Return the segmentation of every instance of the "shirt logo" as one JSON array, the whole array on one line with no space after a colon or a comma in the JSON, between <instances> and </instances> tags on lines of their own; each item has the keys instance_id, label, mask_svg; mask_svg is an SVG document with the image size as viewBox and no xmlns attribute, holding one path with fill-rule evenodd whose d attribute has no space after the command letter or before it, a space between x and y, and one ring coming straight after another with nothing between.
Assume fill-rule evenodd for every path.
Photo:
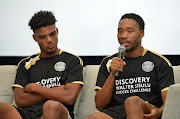
<instances>
[{"instance_id":1,"label":"shirt logo","mask_svg":"<svg viewBox=\"0 0 180 119\"><path fill-rule=\"evenodd\" d=\"M60 72L65 70L66 66L67 65L63 62L57 62L54 67L55 70Z\"/></svg>"},{"instance_id":2,"label":"shirt logo","mask_svg":"<svg viewBox=\"0 0 180 119\"><path fill-rule=\"evenodd\" d=\"M142 64L142 68L145 72L149 72L153 70L154 66L153 62L150 61L146 61Z\"/></svg>"},{"instance_id":3,"label":"shirt logo","mask_svg":"<svg viewBox=\"0 0 180 119\"><path fill-rule=\"evenodd\" d=\"M109 72L109 69L111 65L112 59L110 59L110 61L109 59L106 65L106 66Z\"/></svg>"}]
</instances>

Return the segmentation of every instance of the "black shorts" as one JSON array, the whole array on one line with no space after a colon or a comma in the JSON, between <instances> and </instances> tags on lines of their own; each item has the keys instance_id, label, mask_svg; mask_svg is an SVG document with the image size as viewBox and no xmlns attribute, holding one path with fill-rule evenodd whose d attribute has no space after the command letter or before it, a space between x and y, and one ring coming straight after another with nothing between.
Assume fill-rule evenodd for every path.
<instances>
[{"instance_id":1,"label":"black shorts","mask_svg":"<svg viewBox=\"0 0 180 119\"><path fill-rule=\"evenodd\" d=\"M116 106L110 107L104 110L101 110L101 112L103 112L107 114L113 118L114 119L126 119L126 114L125 110L124 105L120 105Z\"/></svg>"},{"instance_id":2,"label":"black shorts","mask_svg":"<svg viewBox=\"0 0 180 119\"><path fill-rule=\"evenodd\" d=\"M29 113L25 113L24 110L21 109L14 106L16 109L20 114L22 118L23 119L31 119L33 118L29 115L27 114ZM69 119L74 119L74 114L72 112L68 111L69 115ZM42 117L43 113L42 113L38 115L39 116L35 118L37 119L40 119Z\"/></svg>"}]
</instances>

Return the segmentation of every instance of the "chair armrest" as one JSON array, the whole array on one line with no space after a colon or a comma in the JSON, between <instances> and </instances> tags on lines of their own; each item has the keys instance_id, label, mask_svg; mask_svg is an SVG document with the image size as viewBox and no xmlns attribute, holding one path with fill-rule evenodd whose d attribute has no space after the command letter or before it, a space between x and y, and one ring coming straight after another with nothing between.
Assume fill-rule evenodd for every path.
<instances>
[{"instance_id":1,"label":"chair armrest","mask_svg":"<svg viewBox=\"0 0 180 119\"><path fill-rule=\"evenodd\" d=\"M180 84L174 84L170 86L168 92L165 105L162 116L162 119L179 119L180 117L180 112L179 114L180 108Z\"/></svg>"}]
</instances>

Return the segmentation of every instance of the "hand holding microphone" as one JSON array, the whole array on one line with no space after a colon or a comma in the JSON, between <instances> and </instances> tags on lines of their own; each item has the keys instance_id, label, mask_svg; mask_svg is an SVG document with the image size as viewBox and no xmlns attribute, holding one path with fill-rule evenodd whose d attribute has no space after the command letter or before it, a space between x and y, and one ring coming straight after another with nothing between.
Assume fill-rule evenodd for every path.
<instances>
[{"instance_id":1,"label":"hand holding microphone","mask_svg":"<svg viewBox=\"0 0 180 119\"><path fill-rule=\"evenodd\" d=\"M124 45L120 45L118 49L118 53L117 57L122 59L123 60L124 53L126 50L125 46ZM118 76L118 71L116 71L115 74L115 76Z\"/></svg>"}]
</instances>

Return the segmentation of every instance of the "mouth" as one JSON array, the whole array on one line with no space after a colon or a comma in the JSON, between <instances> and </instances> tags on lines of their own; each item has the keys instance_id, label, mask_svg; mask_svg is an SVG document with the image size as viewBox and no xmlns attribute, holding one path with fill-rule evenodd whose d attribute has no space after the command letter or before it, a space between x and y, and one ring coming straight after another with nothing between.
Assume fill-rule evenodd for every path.
<instances>
[{"instance_id":1,"label":"mouth","mask_svg":"<svg viewBox=\"0 0 180 119\"><path fill-rule=\"evenodd\" d=\"M48 47L49 49L53 49L54 47L54 45L53 44L49 44Z\"/></svg>"},{"instance_id":2,"label":"mouth","mask_svg":"<svg viewBox=\"0 0 180 119\"><path fill-rule=\"evenodd\" d=\"M130 41L126 41L128 40L124 41L121 41L120 44L125 46L126 48L130 43Z\"/></svg>"}]
</instances>

